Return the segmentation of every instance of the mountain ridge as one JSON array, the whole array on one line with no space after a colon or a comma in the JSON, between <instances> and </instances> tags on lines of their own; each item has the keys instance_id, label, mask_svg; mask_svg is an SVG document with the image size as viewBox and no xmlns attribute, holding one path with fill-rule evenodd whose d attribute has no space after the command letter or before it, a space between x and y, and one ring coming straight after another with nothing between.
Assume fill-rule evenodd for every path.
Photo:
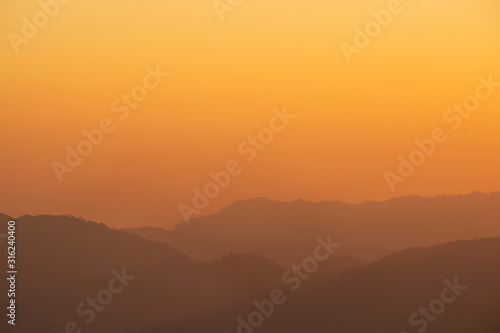
<instances>
[{"instance_id":1,"label":"mountain ridge","mask_svg":"<svg viewBox=\"0 0 500 333\"><path fill-rule=\"evenodd\" d=\"M188 224L178 225L173 231L154 227L123 229L147 239L166 242L194 258L203 261L210 261L231 251L237 253L261 254L283 264L290 264L293 258L307 253L311 240L319 236L331 234L342 247L338 254L353 256L365 262L370 262L406 247L419 246L427 246L462 239L482 238L492 236L500 236L500 227L496 221L500 220L500 192L485 193L475 192L465 195L445 195L433 197L409 196L378 202L371 201L358 204L348 204L336 201L310 202L302 200L287 202L278 202L262 198L252 199L233 203L215 214L194 219Z\"/></svg>"}]
</instances>

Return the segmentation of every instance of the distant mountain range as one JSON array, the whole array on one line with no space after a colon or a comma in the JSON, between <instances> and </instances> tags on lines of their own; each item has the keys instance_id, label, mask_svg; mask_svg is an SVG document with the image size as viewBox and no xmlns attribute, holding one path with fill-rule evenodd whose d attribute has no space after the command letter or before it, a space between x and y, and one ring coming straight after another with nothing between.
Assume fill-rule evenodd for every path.
<instances>
[{"instance_id":1,"label":"distant mountain range","mask_svg":"<svg viewBox=\"0 0 500 333\"><path fill-rule=\"evenodd\" d=\"M335 241L343 245L338 253L353 256L364 262L371 262L401 249L414 246L428 246L458 240L500 236L500 192L485 194L477 192L472 194L435 197L431 198L414 196L398 198L382 202L367 202L359 204L349 204L338 202L309 202L301 200L292 202L279 202L263 199L258 199L236 202L213 215L193 219L190 224L181 224L171 231L148 227L125 230L143 238L167 243L198 260L209 262L229 252L262 255L282 264L292 264L297 257L301 257L309 253L317 236L331 234Z\"/></svg>"},{"instance_id":2,"label":"distant mountain range","mask_svg":"<svg viewBox=\"0 0 500 333\"><path fill-rule=\"evenodd\" d=\"M19 271L17 284L18 324L13 331L24 333L39 332L61 333L76 325L84 332L97 333L234 333L269 333L274 332L319 333L333 332L352 333L422 332L435 333L500 333L500 238L486 237L499 235L500 193L475 194L432 198L412 197L353 205L334 202L313 203L302 201L282 203L261 199L238 202L213 215L195 220L172 231L145 228L133 230L143 237L71 216L24 216L17 218L17 258ZM314 254L317 238L329 236L341 244L334 256L318 264L318 269L308 274L296 291L284 282L284 273L294 269ZM255 327L249 326L249 316L256 311L255 302L264 302L279 288L287 299ZM109 301L105 293L121 284L125 287ZM92 310L88 304L93 300L110 303ZM0 214L0 224L4 230L10 217ZM0 290L8 290L6 278L0 281ZM7 242L1 241L0 252L7 253ZM427 320L422 311L433 306L432 310ZM441 305L438 300L451 298L451 302ZM467 289L448 290L454 284ZM122 280L125 273L131 280ZM6 323L1 321L2 333Z\"/></svg>"}]
</instances>

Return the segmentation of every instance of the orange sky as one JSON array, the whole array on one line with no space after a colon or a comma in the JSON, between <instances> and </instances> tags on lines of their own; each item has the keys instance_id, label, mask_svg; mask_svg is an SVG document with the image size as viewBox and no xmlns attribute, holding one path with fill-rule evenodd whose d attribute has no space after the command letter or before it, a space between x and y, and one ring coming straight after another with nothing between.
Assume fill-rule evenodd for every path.
<instances>
[{"instance_id":1,"label":"orange sky","mask_svg":"<svg viewBox=\"0 0 500 333\"><path fill-rule=\"evenodd\" d=\"M456 131L442 120L446 110L475 92L479 77L491 74L500 81L500 4L495 0L401 1L403 10L348 64L339 46L341 42L353 43L355 26L363 27L372 19L369 12L386 8L389 1L246 0L220 20L210 1L72 1L61 8L38 33L15 53L7 34L21 34L22 16L30 18L41 9L37 1L2 2L0 6L0 69L2 129L0 136L2 153L0 211L16 216L24 214L71 214L121 227L152 225L168 228L183 220L178 204L191 203L195 186L200 188L210 181L209 172L223 170L230 159L240 161L243 170L200 214L213 213L233 201L261 196L278 200L338 200L350 202L387 199L396 196L414 194L429 195L499 190L500 88ZM427 138L435 127L444 127L450 138L392 194L383 173L397 170L399 154L408 155L415 147L414 140ZM111 119L116 127L72 173L59 182L51 166L54 161L64 162L66 145L74 147L83 139L82 130L96 128L103 117ZM237 151L238 144L268 125L275 108L284 108L297 116L253 162L247 162ZM158 64L171 74L123 121L111 109L111 102L141 83L149 66L153 68Z\"/></svg>"}]
</instances>

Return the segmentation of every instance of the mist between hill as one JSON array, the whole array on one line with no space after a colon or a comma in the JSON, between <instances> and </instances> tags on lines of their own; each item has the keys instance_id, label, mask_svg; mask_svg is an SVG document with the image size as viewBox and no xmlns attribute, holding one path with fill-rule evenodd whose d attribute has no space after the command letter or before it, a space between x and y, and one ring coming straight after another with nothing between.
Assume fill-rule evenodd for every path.
<instances>
[{"instance_id":1,"label":"mist between hill","mask_svg":"<svg viewBox=\"0 0 500 333\"><path fill-rule=\"evenodd\" d=\"M302 283L310 278L319 268L319 263L327 260L332 256L333 252L341 246L341 244L332 242L331 235L328 235L325 240L319 236L316 240L318 244L315 248L312 256L307 257L303 259L300 265L292 265L290 269L286 270L282 275L282 281L287 287L290 292L294 292L300 289ZM285 304L288 300L286 293L283 289L275 289L270 292L269 298L260 302L256 300L252 303L256 310L249 313L246 319L241 316L236 319L238 325L236 333L252 333L264 324L266 319L270 318L275 312L277 306Z\"/></svg>"}]
</instances>

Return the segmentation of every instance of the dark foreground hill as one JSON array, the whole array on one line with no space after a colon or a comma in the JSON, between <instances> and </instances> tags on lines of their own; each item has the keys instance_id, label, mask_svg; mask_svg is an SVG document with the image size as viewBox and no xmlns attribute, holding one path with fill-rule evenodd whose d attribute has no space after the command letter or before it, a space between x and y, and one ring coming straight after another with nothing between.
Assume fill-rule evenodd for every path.
<instances>
[{"instance_id":1,"label":"dark foreground hill","mask_svg":"<svg viewBox=\"0 0 500 333\"><path fill-rule=\"evenodd\" d=\"M250 303L237 311L216 318L204 319L191 318L188 322L166 324L158 328L140 332L146 333L169 332L185 332L196 333L207 332L270 333L274 332L317 333L337 332L348 333L426 332L431 333L500 333L500 268L498 264L500 256L500 238L471 241L461 241L432 247L408 249L385 258L375 263L346 272L324 282L304 284L302 288L294 292L283 287L287 300L282 304L275 305L274 312L268 317L256 314L257 308ZM243 323L236 321L239 317L243 318ZM264 302L266 298L259 298L259 302Z\"/></svg>"},{"instance_id":2,"label":"dark foreground hill","mask_svg":"<svg viewBox=\"0 0 500 333\"><path fill-rule=\"evenodd\" d=\"M84 332L124 332L128 330L138 330L193 318L210 318L219 313L227 313L264 295L280 282L284 268L265 257L250 255L232 255L224 256L210 264L199 263L163 243L149 241L126 232L108 228L104 225L67 216L24 216L17 219L16 241L18 278L16 285L17 319L16 332L65 332L65 325L76 325ZM329 260L318 277L323 279L360 264L351 258L339 258L339 266ZM2 238L0 242L2 270L6 264L7 242ZM9 217L2 214L0 223L2 230L6 230ZM6 309L6 296L2 291L1 308ZM1 290L8 290L5 278L0 283ZM2 333L7 321L1 320Z\"/></svg>"},{"instance_id":3,"label":"dark foreground hill","mask_svg":"<svg viewBox=\"0 0 500 333\"><path fill-rule=\"evenodd\" d=\"M469 241L460 241L432 247L406 249L364 266L349 257L332 258L318 264L318 268L305 264L316 251L312 245L306 256L295 257L293 266L284 267L265 257L252 255L226 255L209 264L197 262L165 244L154 242L92 222L70 217L27 216L17 219L17 271L16 294L17 326L13 329L1 321L2 332L67 332L116 333L207 333L231 333L276 332L315 333L332 332L357 333L416 332L500 333L500 238L492 238ZM5 231L8 217L0 215L0 224ZM0 249L5 254L7 242L1 238ZM1 290L9 290L5 278L0 283ZM7 308L3 294L1 308ZM270 299L278 302L270 308ZM291 280L290 271L296 272ZM316 237L309 241L316 244Z\"/></svg>"}]
</instances>

